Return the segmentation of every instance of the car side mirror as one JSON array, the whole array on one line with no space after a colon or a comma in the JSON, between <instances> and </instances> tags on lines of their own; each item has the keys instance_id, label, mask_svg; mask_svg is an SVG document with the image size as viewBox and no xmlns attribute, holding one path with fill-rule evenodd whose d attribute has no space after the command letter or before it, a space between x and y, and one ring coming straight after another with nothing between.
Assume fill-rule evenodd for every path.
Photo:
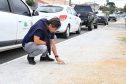
<instances>
[{"instance_id":1,"label":"car side mirror","mask_svg":"<svg viewBox=\"0 0 126 84\"><path fill-rule=\"evenodd\" d=\"M98 12L95 12L95 14L98 14Z\"/></svg>"},{"instance_id":2,"label":"car side mirror","mask_svg":"<svg viewBox=\"0 0 126 84\"><path fill-rule=\"evenodd\" d=\"M35 10L34 9L32 15L34 16L38 16L39 14L39 12Z\"/></svg>"}]
</instances>

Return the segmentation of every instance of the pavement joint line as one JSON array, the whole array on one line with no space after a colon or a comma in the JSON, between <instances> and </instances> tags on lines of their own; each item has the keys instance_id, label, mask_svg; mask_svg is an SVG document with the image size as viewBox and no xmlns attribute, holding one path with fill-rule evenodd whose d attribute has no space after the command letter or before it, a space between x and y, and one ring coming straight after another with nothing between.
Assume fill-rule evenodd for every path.
<instances>
[{"instance_id":1,"label":"pavement joint line","mask_svg":"<svg viewBox=\"0 0 126 84\"><path fill-rule=\"evenodd\" d=\"M58 45L62 43L66 42L72 39L76 38L85 34L87 34L94 31L98 30L99 29L95 29L95 30L87 32L88 33L81 34L72 38L69 39L58 43L55 45ZM10 63L18 60L27 56L28 55L23 55L25 56L19 57L17 58L7 62L0 64L0 66L2 66ZM107 25L102 28L102 29L107 27L108 26L110 25ZM119 22L121 20L120 18Z\"/></svg>"}]
</instances>

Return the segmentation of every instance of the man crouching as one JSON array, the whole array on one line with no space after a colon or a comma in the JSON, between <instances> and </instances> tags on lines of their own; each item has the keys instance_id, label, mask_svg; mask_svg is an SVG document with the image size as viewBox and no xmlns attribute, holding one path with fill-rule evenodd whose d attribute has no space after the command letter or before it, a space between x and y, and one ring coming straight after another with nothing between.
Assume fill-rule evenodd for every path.
<instances>
[{"instance_id":1,"label":"man crouching","mask_svg":"<svg viewBox=\"0 0 126 84\"><path fill-rule=\"evenodd\" d=\"M34 57L40 54L43 54L40 57L40 61L48 60L49 61L54 61L54 59L50 58L48 54L48 53L51 54L51 50L52 50L55 56L56 60L58 63L62 63L65 64L63 60L60 59L57 53L57 51L54 39L55 33L57 30L61 25L59 18L53 18L49 20L42 18L44 19L41 19L38 21L33 25L25 36L22 42L23 49L27 52L29 53L27 57L29 64L35 65L37 63L34 61Z\"/></svg>"}]
</instances>

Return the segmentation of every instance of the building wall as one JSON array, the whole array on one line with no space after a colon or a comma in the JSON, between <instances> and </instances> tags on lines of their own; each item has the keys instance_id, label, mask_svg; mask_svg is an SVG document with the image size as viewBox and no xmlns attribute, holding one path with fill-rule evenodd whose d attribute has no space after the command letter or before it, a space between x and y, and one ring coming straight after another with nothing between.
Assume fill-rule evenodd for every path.
<instances>
[{"instance_id":1,"label":"building wall","mask_svg":"<svg viewBox=\"0 0 126 84\"><path fill-rule=\"evenodd\" d=\"M48 0L51 1L55 4L60 5L69 5L69 2L65 0ZM36 2L35 5L35 7L41 6L45 4Z\"/></svg>"},{"instance_id":2,"label":"building wall","mask_svg":"<svg viewBox=\"0 0 126 84\"><path fill-rule=\"evenodd\" d=\"M67 5L69 5L69 2L65 0L54 0L54 4Z\"/></svg>"}]
</instances>

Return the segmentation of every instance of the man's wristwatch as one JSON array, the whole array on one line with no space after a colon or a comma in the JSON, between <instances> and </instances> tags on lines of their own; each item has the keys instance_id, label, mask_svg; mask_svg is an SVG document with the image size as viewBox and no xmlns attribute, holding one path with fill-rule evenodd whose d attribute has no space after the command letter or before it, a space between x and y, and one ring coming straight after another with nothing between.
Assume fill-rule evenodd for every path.
<instances>
[{"instance_id":1,"label":"man's wristwatch","mask_svg":"<svg viewBox=\"0 0 126 84\"><path fill-rule=\"evenodd\" d=\"M60 56L56 55L55 58Z\"/></svg>"}]
</instances>

